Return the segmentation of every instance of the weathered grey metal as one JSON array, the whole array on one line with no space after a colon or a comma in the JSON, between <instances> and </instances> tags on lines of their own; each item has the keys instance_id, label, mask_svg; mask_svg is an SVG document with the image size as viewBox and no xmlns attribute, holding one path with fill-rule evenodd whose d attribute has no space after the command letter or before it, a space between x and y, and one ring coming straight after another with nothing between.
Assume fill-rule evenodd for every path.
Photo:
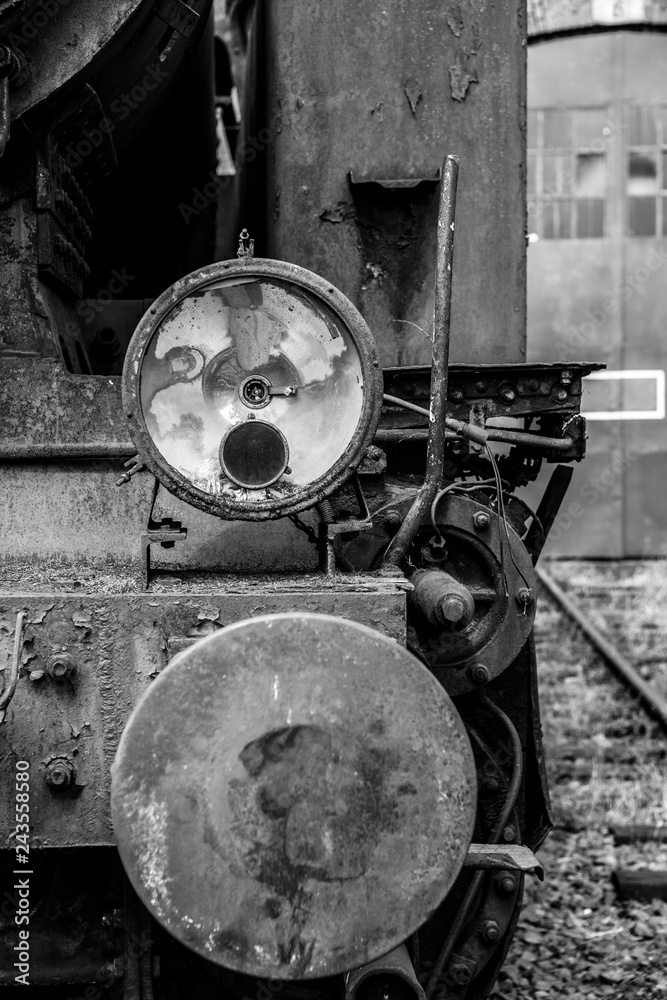
<instances>
[{"instance_id":1,"label":"weathered grey metal","mask_svg":"<svg viewBox=\"0 0 667 1000\"><path fill-rule=\"evenodd\" d=\"M36 3L24 4L12 19L4 18L0 24L0 33L11 47L26 55L35 68L29 84L16 94L12 102L12 118L16 119L51 95L88 66L92 59L118 38L118 34L137 13L145 18L152 5L141 0L108 0L91 7L89 0L69 0L66 4L55 2L50 8Z\"/></svg>"},{"instance_id":2,"label":"weathered grey metal","mask_svg":"<svg viewBox=\"0 0 667 1000\"><path fill-rule=\"evenodd\" d=\"M534 873L541 882L544 878L544 868L539 860L530 849L523 845L509 844L481 844L471 843L464 864L465 868L492 870L505 869L530 873Z\"/></svg>"},{"instance_id":3,"label":"weathered grey metal","mask_svg":"<svg viewBox=\"0 0 667 1000\"><path fill-rule=\"evenodd\" d=\"M536 362L523 365L505 364L450 364L449 381L448 416L463 420L467 419L471 405L483 405L485 418L506 416L511 417L532 415L539 416L550 413L570 416L581 411L582 380L586 375L606 367L603 363L581 361L573 362ZM400 368L384 368L384 390L386 394L401 397L423 405L429 400L430 368L425 366L407 366ZM397 426L386 410L382 422L382 426ZM515 392L511 401L503 397L502 392L507 386ZM395 414L405 423L405 415ZM560 396L559 389L565 389L565 396Z\"/></svg>"},{"instance_id":4,"label":"weathered grey metal","mask_svg":"<svg viewBox=\"0 0 667 1000\"><path fill-rule=\"evenodd\" d=\"M31 761L34 773L31 794L31 843L34 847L99 846L115 844L109 816L109 770L125 721L136 702L172 656L225 625L256 614L301 611L328 613L357 621L400 642L405 642L405 592L393 581L341 582L317 589L318 576L299 580L229 583L223 591L218 581L208 592L127 594L22 593L14 586L12 594L0 594L0 663L10 663L17 612L28 612L19 680L3 726L2 738L12 750L0 760L0 844L9 848L12 829L10 803L15 759ZM68 758L78 770L75 789L57 797L39 778L53 758ZM58 681L47 675L48 660L66 653L76 662L76 671Z\"/></svg>"},{"instance_id":5,"label":"weathered grey metal","mask_svg":"<svg viewBox=\"0 0 667 1000\"><path fill-rule=\"evenodd\" d=\"M125 728L113 767L112 812L121 857L137 893L155 917L178 939L209 960L251 975L292 979L333 975L375 959L406 939L442 901L462 866L472 833L476 798L476 772L468 738L456 709L429 671L404 648L367 628L325 615L296 614L253 618L210 636L176 659L141 699Z\"/></svg>"},{"instance_id":6,"label":"weathered grey metal","mask_svg":"<svg viewBox=\"0 0 667 1000\"><path fill-rule=\"evenodd\" d=\"M450 345L450 330L454 248L454 236L459 163L458 157L449 154L444 161L438 216L434 303L433 348L431 363L430 401L426 464L424 480L414 501L396 535L392 540L382 562L387 566L400 566L413 539L442 483L445 458L445 441L448 395L448 376Z\"/></svg>"},{"instance_id":7,"label":"weathered grey metal","mask_svg":"<svg viewBox=\"0 0 667 1000\"><path fill-rule=\"evenodd\" d=\"M266 6L264 43L267 61L266 128L257 134L268 137L264 217L268 228L267 254L309 267L328 278L354 301L375 333L383 364L425 363L429 357L433 307L431 280L434 268L438 170L447 151L459 154L464 165L459 216L458 269L452 302L453 359L471 361L522 361L525 342L524 142L525 74L525 6L519 0L500 6L483 0L463 4L426 0L419 3L343 0L324 6L316 0L286 0ZM252 186L248 194L257 205L258 189Z\"/></svg>"},{"instance_id":8,"label":"weathered grey metal","mask_svg":"<svg viewBox=\"0 0 667 1000\"><path fill-rule=\"evenodd\" d=\"M33 449L48 451L52 446L54 458L60 454L59 450L93 450L99 444L102 458L105 448L118 447L119 451L136 453L129 438L121 406L119 377L71 375L59 361L34 357L2 356L0 360L0 409L3 419L2 449L6 457L26 455Z\"/></svg>"},{"instance_id":9,"label":"weathered grey metal","mask_svg":"<svg viewBox=\"0 0 667 1000\"><path fill-rule=\"evenodd\" d=\"M226 261L210 265L184 277L164 292L150 308L138 326L127 352L122 380L123 404L130 432L142 461L170 492L194 506L222 518L253 521L278 518L310 508L342 484L356 469L372 440L381 410L382 373L373 339L363 319L349 300L329 283L314 273L286 262L253 258L249 256L237 261ZM254 499L242 502L221 494L215 495L199 489L177 470L171 467L159 451L146 425L140 399L140 385L143 360L150 342L159 326L178 303L223 279L237 277L284 280L305 289L334 312L349 331L360 360L364 383L363 403L356 429L348 446L327 472L312 483L274 499Z\"/></svg>"},{"instance_id":10,"label":"weathered grey metal","mask_svg":"<svg viewBox=\"0 0 667 1000\"><path fill-rule=\"evenodd\" d=\"M457 624L462 627L468 624L474 615L475 608L473 596L467 588L444 571L436 569L418 570L409 579L415 590L410 592L410 603L424 615L431 625L440 628L453 624Z\"/></svg>"},{"instance_id":11,"label":"weathered grey metal","mask_svg":"<svg viewBox=\"0 0 667 1000\"><path fill-rule=\"evenodd\" d=\"M471 620L462 629L454 630L430 624L422 614L412 617L412 641L423 654L436 675L452 697L479 688L502 673L519 653L531 632L535 615L535 602L531 596L535 587L535 573L529 556L513 528L508 525L506 536L498 514L470 497L451 494L444 495L438 506L436 520L447 546L448 557L447 570L467 567L460 581L475 599L475 610ZM425 527L423 537L428 538L433 531ZM477 515L484 515L484 522L476 521Z\"/></svg>"}]
</instances>

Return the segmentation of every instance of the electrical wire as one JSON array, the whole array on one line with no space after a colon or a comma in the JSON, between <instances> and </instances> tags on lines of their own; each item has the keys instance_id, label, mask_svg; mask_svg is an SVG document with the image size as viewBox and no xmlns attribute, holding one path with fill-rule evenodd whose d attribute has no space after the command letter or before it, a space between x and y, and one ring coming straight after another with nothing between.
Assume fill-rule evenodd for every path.
<instances>
[{"instance_id":1,"label":"electrical wire","mask_svg":"<svg viewBox=\"0 0 667 1000\"><path fill-rule=\"evenodd\" d=\"M497 462L487 442L482 445L487 453L494 475L494 479L482 481L472 484L451 483L437 494L431 506L431 521L436 532L442 538L442 534L438 528L436 521L437 507L443 496L452 491L457 490L467 492L479 486L495 483L497 497L496 502L498 514L501 525L499 532L500 556L500 567L506 599L510 597L507 578L505 549L516 571L527 587L531 586L518 565L514 556L508 529L503 493L503 482L501 478ZM383 394L384 402L401 407L431 418L430 411L411 402L389 394ZM467 436L459 432L460 437Z\"/></svg>"}]
</instances>

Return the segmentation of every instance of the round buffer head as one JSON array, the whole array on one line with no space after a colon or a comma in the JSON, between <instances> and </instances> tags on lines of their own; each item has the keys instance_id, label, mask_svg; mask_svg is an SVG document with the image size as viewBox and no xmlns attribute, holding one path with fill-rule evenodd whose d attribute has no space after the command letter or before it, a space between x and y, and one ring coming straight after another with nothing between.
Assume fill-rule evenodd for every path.
<instances>
[{"instance_id":1,"label":"round buffer head","mask_svg":"<svg viewBox=\"0 0 667 1000\"><path fill-rule=\"evenodd\" d=\"M195 506L225 518L256 520L281 517L313 506L347 480L361 460L375 433L381 407L382 374L372 335L360 314L346 297L314 273L286 262L254 259L215 263L181 279L156 300L139 323L128 349L123 374L123 403L129 430L142 462L168 490ZM239 462L226 455L228 447L236 454L247 443L242 475ZM252 431L245 426L252 416L265 425ZM281 440L290 460L277 461Z\"/></svg>"},{"instance_id":2,"label":"round buffer head","mask_svg":"<svg viewBox=\"0 0 667 1000\"><path fill-rule=\"evenodd\" d=\"M133 886L154 917L177 939L212 962L258 977L296 979L336 975L382 956L412 934L445 898L461 868L473 833L477 777L467 733L451 700L426 667L399 644L366 627L326 615L301 613L260 616L222 629L177 655L143 695L123 732L112 773L112 815L120 855Z\"/></svg>"}]
</instances>

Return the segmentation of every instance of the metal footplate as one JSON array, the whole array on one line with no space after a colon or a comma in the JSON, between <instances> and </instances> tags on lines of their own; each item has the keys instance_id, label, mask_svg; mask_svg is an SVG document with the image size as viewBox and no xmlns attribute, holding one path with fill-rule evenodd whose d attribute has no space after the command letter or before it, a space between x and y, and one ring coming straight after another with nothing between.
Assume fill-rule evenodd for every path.
<instances>
[{"instance_id":1,"label":"metal footplate","mask_svg":"<svg viewBox=\"0 0 667 1000\"><path fill-rule=\"evenodd\" d=\"M463 867L484 870L507 869L536 875L540 881L544 881L544 868L538 859L528 847L514 844L509 845L477 844L471 843Z\"/></svg>"}]
</instances>

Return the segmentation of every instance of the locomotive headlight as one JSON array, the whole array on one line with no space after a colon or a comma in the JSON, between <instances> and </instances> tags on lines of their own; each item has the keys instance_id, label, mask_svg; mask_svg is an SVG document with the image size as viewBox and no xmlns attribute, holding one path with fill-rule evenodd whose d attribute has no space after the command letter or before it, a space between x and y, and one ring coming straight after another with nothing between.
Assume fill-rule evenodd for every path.
<instances>
[{"instance_id":1,"label":"locomotive headlight","mask_svg":"<svg viewBox=\"0 0 667 1000\"><path fill-rule=\"evenodd\" d=\"M312 506L342 483L358 465L376 429L381 404L382 378L374 342L367 325L350 301L322 278L296 265L269 260L251 259L213 264L178 281L157 300L141 320L128 349L123 376L123 400L131 434L142 461L168 490L195 506L222 517L253 520L278 517Z\"/></svg>"}]
</instances>

